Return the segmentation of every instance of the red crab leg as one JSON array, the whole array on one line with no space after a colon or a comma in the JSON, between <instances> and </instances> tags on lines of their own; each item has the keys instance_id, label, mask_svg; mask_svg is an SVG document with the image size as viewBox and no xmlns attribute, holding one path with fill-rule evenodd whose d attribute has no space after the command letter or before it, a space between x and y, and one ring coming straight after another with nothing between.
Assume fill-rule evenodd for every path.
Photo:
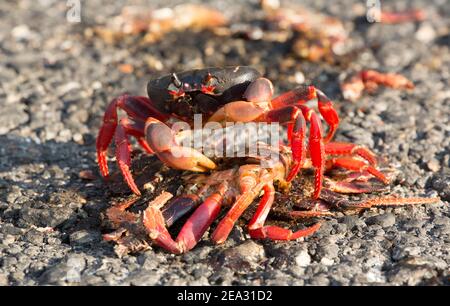
<instances>
[{"instance_id":1,"label":"red crab leg","mask_svg":"<svg viewBox=\"0 0 450 306\"><path fill-rule=\"evenodd\" d=\"M288 131L288 138L291 144L292 153L293 157L293 164L291 167L286 179L289 182L296 176L300 169L303 165L305 158L305 145L306 121L303 114L301 109L296 106L288 106L270 111L267 115L267 121L270 122L277 121L282 123L289 122Z\"/></svg>"},{"instance_id":2,"label":"red crab leg","mask_svg":"<svg viewBox=\"0 0 450 306\"><path fill-rule=\"evenodd\" d=\"M375 92L377 88L381 85L392 88L397 89L414 89L414 84L410 80L403 76L399 74L393 73L383 73L373 70L362 70L362 71L352 76L346 80L341 84L341 90L344 98L353 101L361 97L364 90L370 93Z\"/></svg>"},{"instance_id":3,"label":"red crab leg","mask_svg":"<svg viewBox=\"0 0 450 306\"><path fill-rule=\"evenodd\" d=\"M243 172L240 177L240 186L241 194L237 198L231 208L223 219L219 223L212 235L211 238L214 242L218 244L222 243L226 240L234 225L237 220L252 202L258 195L261 190L267 182L266 181L258 183L257 182L258 179L256 171L252 171L252 167L244 168L244 166L239 170ZM250 169L250 172L245 170Z\"/></svg>"},{"instance_id":4,"label":"red crab leg","mask_svg":"<svg viewBox=\"0 0 450 306\"><path fill-rule=\"evenodd\" d=\"M198 242L214 220L216 219L220 211L223 198L222 194L226 185L224 184L219 192L211 195L199 206L186 222L175 240L171 236L166 227L163 214L160 209L161 205L153 205L150 203L148 208L144 212L143 223L149 234L150 238L154 239L157 244L172 253L179 254L186 252L193 248Z\"/></svg>"},{"instance_id":5,"label":"red crab leg","mask_svg":"<svg viewBox=\"0 0 450 306\"><path fill-rule=\"evenodd\" d=\"M309 138L309 148L312 164L315 169L315 186L313 198L316 199L319 197L322 186L325 158L325 150L324 141L322 138L322 129L320 119L314 111L305 106L302 105L298 107L294 106L283 108L269 112L268 116L268 120L276 120L271 117L278 118L277 121L286 122L286 118L282 118L287 114L296 118L292 132L291 145L294 159L294 163L288 175L287 180L288 181L292 180L298 172L300 168L303 164L305 151L304 140L306 125L305 120L310 122L311 128Z\"/></svg>"},{"instance_id":6,"label":"red crab leg","mask_svg":"<svg viewBox=\"0 0 450 306\"><path fill-rule=\"evenodd\" d=\"M326 155L353 155L355 154L360 156L366 160L372 165L375 166L377 163L376 159L376 155L368 149L362 146L350 143L336 142L331 142L326 144L325 145L325 151Z\"/></svg>"},{"instance_id":7,"label":"red crab leg","mask_svg":"<svg viewBox=\"0 0 450 306\"><path fill-rule=\"evenodd\" d=\"M143 137L144 125L145 125L142 121L138 120L135 122L131 122L126 118L122 118L119 123L117 127L115 132L116 152L116 159L120 170L126 182L130 188L135 194L139 195L141 194L136 184L135 183L129 168L131 163L131 151L128 136L129 135L136 137L138 141L141 145L147 152L152 154L153 152Z\"/></svg>"},{"instance_id":8,"label":"red crab leg","mask_svg":"<svg viewBox=\"0 0 450 306\"><path fill-rule=\"evenodd\" d=\"M413 9L415 10L411 10L402 12L393 12L381 11L380 21L383 23L388 24L395 24L407 22L412 22L421 21L425 19L426 15L424 11L419 9Z\"/></svg>"},{"instance_id":9,"label":"red crab leg","mask_svg":"<svg viewBox=\"0 0 450 306\"><path fill-rule=\"evenodd\" d=\"M140 119L144 122L147 117L153 116L161 120L165 121L168 117L160 112L153 106L151 101L148 98L139 96L130 96L126 94L123 94L112 101L108 106L105 112L102 125L99 132L96 145L97 151L97 157L101 175L108 178L109 173L106 156L107 149L113 138L118 122L117 109L119 108L127 112L128 116L135 119Z\"/></svg>"},{"instance_id":10,"label":"red crab leg","mask_svg":"<svg viewBox=\"0 0 450 306\"><path fill-rule=\"evenodd\" d=\"M109 172L107 163L106 152L109 145L114 135L118 120L116 108L117 108L117 101L120 97L111 102L108 107L104 115L103 122L98 135L96 145L97 151L97 155L98 163L102 176L107 177L109 176Z\"/></svg>"},{"instance_id":11,"label":"red crab leg","mask_svg":"<svg viewBox=\"0 0 450 306\"><path fill-rule=\"evenodd\" d=\"M267 238L275 240L294 240L302 237L307 236L313 233L320 228L320 224L318 223L308 228L300 230L293 232L290 230L276 226L264 226L264 224L274 200L274 196L275 192L274 188L272 184L268 184L264 186L264 195L261 200L258 207L256 212L253 217L248 226L250 237L257 239L262 239Z\"/></svg>"},{"instance_id":12,"label":"red crab leg","mask_svg":"<svg viewBox=\"0 0 450 306\"><path fill-rule=\"evenodd\" d=\"M325 161L325 153L324 144L322 138L322 131L320 119L318 117L313 111L311 111L309 120L311 123L311 128L309 138L309 148L311 161L313 166L315 170L314 186L314 190L313 199L317 199L319 198L322 186L324 169Z\"/></svg>"},{"instance_id":13,"label":"red crab leg","mask_svg":"<svg viewBox=\"0 0 450 306\"><path fill-rule=\"evenodd\" d=\"M301 105L305 104L309 101L317 97L316 90L314 86L310 85L311 86L300 86L294 89L284 93L278 96L271 101L271 105L273 109L280 108L289 105Z\"/></svg>"},{"instance_id":14,"label":"red crab leg","mask_svg":"<svg viewBox=\"0 0 450 306\"><path fill-rule=\"evenodd\" d=\"M144 138L145 122L141 120L137 119L134 119L132 123L128 118L123 118L120 120L120 124L124 127L127 134L135 137L140 145L142 147L150 154L154 153L150 147L147 143Z\"/></svg>"},{"instance_id":15,"label":"red crab leg","mask_svg":"<svg viewBox=\"0 0 450 306\"><path fill-rule=\"evenodd\" d=\"M325 188L338 193L349 193L353 194L364 193L369 193L383 190L387 187L382 184L378 184L370 183L362 181L353 181L349 182L341 181L336 181L329 179L325 179Z\"/></svg>"},{"instance_id":16,"label":"red crab leg","mask_svg":"<svg viewBox=\"0 0 450 306\"><path fill-rule=\"evenodd\" d=\"M303 105L307 102L313 99L317 98L319 111L327 123L329 127L328 133L324 140L325 143L329 142L334 135L339 123L339 117L330 100L323 92L311 85L309 86L300 86L277 97L271 101L271 107L274 109L280 108L289 105Z\"/></svg>"},{"instance_id":17,"label":"red crab leg","mask_svg":"<svg viewBox=\"0 0 450 306\"><path fill-rule=\"evenodd\" d=\"M291 143L293 158L293 164L289 173L286 180L289 182L296 176L300 169L303 165L305 158L305 141L306 125L306 121L301 111L299 110L295 122L291 131Z\"/></svg>"},{"instance_id":18,"label":"red crab leg","mask_svg":"<svg viewBox=\"0 0 450 306\"><path fill-rule=\"evenodd\" d=\"M329 126L329 129L327 135L323 141L326 143L330 142L334 135L336 131L339 124L339 118L337 113L328 97L321 91L317 90L318 105L319 111L322 116Z\"/></svg>"},{"instance_id":19,"label":"red crab leg","mask_svg":"<svg viewBox=\"0 0 450 306\"><path fill-rule=\"evenodd\" d=\"M389 182L388 178L382 173L373 167L374 166L369 165L362 161L354 158L348 157L341 157L339 158L335 158L327 160L327 169L329 169L336 166L355 171L367 171L374 176L383 182L383 183L388 184Z\"/></svg>"},{"instance_id":20,"label":"red crab leg","mask_svg":"<svg viewBox=\"0 0 450 306\"><path fill-rule=\"evenodd\" d=\"M134 181L129 168L131 163L130 144L128 139L128 135L125 128L123 124L119 124L116 129L115 133L116 151L116 159L122 174L126 182L130 188L135 194L139 195L141 194L137 186Z\"/></svg>"},{"instance_id":21,"label":"red crab leg","mask_svg":"<svg viewBox=\"0 0 450 306\"><path fill-rule=\"evenodd\" d=\"M143 137L138 137L137 140L140 146L144 148L145 151L147 151L147 153L152 154L154 153L148 144Z\"/></svg>"}]
</instances>

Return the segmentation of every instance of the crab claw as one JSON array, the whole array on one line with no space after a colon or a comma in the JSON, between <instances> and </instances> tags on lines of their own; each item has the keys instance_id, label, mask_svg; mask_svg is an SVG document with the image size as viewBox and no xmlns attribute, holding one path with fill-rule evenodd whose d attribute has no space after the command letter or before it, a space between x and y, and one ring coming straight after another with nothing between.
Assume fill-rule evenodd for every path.
<instances>
[{"instance_id":1,"label":"crab claw","mask_svg":"<svg viewBox=\"0 0 450 306\"><path fill-rule=\"evenodd\" d=\"M154 118L150 118L146 121L145 130L145 134L146 140L150 147L155 153L161 161L170 166L177 169L203 172L216 167L215 163L197 150L187 147L180 146L175 140L175 134L173 130L165 124Z\"/></svg>"}]
</instances>

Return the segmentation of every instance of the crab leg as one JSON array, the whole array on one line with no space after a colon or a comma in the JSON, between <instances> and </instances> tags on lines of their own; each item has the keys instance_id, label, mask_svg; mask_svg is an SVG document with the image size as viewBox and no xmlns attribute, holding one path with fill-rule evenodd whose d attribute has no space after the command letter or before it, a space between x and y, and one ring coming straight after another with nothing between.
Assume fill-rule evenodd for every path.
<instances>
[{"instance_id":1,"label":"crab leg","mask_svg":"<svg viewBox=\"0 0 450 306\"><path fill-rule=\"evenodd\" d=\"M116 111L118 98L112 101L108 107L105 113L102 126L99 132L96 143L98 164L101 172L102 176L107 177L109 176L109 172L107 163L106 152L109 145L114 135L118 120Z\"/></svg>"},{"instance_id":2,"label":"crab leg","mask_svg":"<svg viewBox=\"0 0 450 306\"><path fill-rule=\"evenodd\" d=\"M264 195L260 202L256 212L253 217L248 226L250 236L256 239L260 239L267 238L275 240L294 240L311 234L315 232L321 225L318 223L308 228L296 231L296 232L276 226L264 226L265 221L267 217L274 200L274 196L275 192L274 188L272 184L268 184L263 187Z\"/></svg>"},{"instance_id":3,"label":"crab leg","mask_svg":"<svg viewBox=\"0 0 450 306\"><path fill-rule=\"evenodd\" d=\"M325 145L325 153L328 155L358 155L368 161L370 165L376 166L377 162L376 159L376 155L368 149L362 146L350 143L336 142L331 142L326 144Z\"/></svg>"},{"instance_id":4,"label":"crab leg","mask_svg":"<svg viewBox=\"0 0 450 306\"><path fill-rule=\"evenodd\" d=\"M131 160L131 152L129 140L128 136L130 135L136 137L138 141L145 150L150 153L154 153L153 152L143 137L143 129L144 123L141 121L131 123L127 118L122 118L119 123L116 129L114 137L115 137L116 149L115 153L117 162L120 170L126 182L132 191L137 195L141 194L136 184L135 183L130 170Z\"/></svg>"},{"instance_id":5,"label":"crab leg","mask_svg":"<svg viewBox=\"0 0 450 306\"><path fill-rule=\"evenodd\" d=\"M126 94L123 94L112 101L107 108L103 119L103 123L98 134L96 146L97 150L97 157L101 175L108 178L109 173L106 156L106 152L108 147L111 142L118 124L118 120L117 109L119 108L124 110L131 118L143 121L148 117L153 116L161 120L167 120L167 116L161 113L153 106L148 98L139 96L130 96Z\"/></svg>"},{"instance_id":6,"label":"crab leg","mask_svg":"<svg viewBox=\"0 0 450 306\"><path fill-rule=\"evenodd\" d=\"M313 199L318 199L322 188L325 160L325 153L324 144L322 138L322 131L320 119L318 117L315 112L311 111L310 114L309 120L311 123L311 128L309 138L309 148L311 161L313 166L315 170L314 181L314 190Z\"/></svg>"},{"instance_id":7,"label":"crab leg","mask_svg":"<svg viewBox=\"0 0 450 306\"><path fill-rule=\"evenodd\" d=\"M305 158L305 145L306 121L303 114L301 109L296 106L286 106L286 107L277 109L269 112L267 115L267 121L270 122L274 121L285 122L293 122L288 124L288 138L291 144L293 159L293 165L292 165L286 180L289 182L296 176L300 169L303 165Z\"/></svg>"},{"instance_id":8,"label":"crab leg","mask_svg":"<svg viewBox=\"0 0 450 306\"><path fill-rule=\"evenodd\" d=\"M130 168L131 160L130 149L130 145L127 132L123 124L119 124L116 129L115 133L116 151L116 156L117 162L126 182L131 189L135 194L139 195L141 194L131 174Z\"/></svg>"},{"instance_id":9,"label":"crab leg","mask_svg":"<svg viewBox=\"0 0 450 306\"><path fill-rule=\"evenodd\" d=\"M325 188L338 193L343 194L348 194L369 193L384 190L387 186L382 183L376 184L372 182L370 183L363 181L352 181L348 182L344 181L335 181L331 179L326 178L324 184Z\"/></svg>"},{"instance_id":10,"label":"crab leg","mask_svg":"<svg viewBox=\"0 0 450 306\"><path fill-rule=\"evenodd\" d=\"M370 93L375 92L380 85L396 89L413 89L414 85L411 81L402 75L395 73L383 73L373 70L362 70L362 71L352 76L346 80L341 84L341 90L344 98L349 100L354 101L359 98L362 94L365 89Z\"/></svg>"},{"instance_id":11,"label":"crab leg","mask_svg":"<svg viewBox=\"0 0 450 306\"><path fill-rule=\"evenodd\" d=\"M208 197L194 212L185 223L175 241L171 236L166 227L163 214L160 209L161 207L160 203L150 203L148 207L144 212L143 223L148 232L150 237L160 246L173 253L180 254L191 250L198 242L214 220L218 217L222 203L223 195L227 188L226 182L219 187L217 192Z\"/></svg>"},{"instance_id":12,"label":"crab leg","mask_svg":"<svg viewBox=\"0 0 450 306\"><path fill-rule=\"evenodd\" d=\"M324 142L327 143L332 139L335 133L339 123L339 117L330 100L324 93L313 86L309 85L310 86L300 86L277 97L271 101L271 107L274 109L280 108L289 105L296 105L298 106L306 104L310 100L317 98L318 102L318 108L320 113L329 127L328 133L324 139Z\"/></svg>"},{"instance_id":13,"label":"crab leg","mask_svg":"<svg viewBox=\"0 0 450 306\"><path fill-rule=\"evenodd\" d=\"M381 172L376 169L372 166L360 160L354 158L348 157L341 157L339 158L334 158L327 160L327 169L330 169L336 166L344 168L348 170L359 171L359 172L366 171L374 176L387 185L389 182L388 178Z\"/></svg>"},{"instance_id":14,"label":"crab leg","mask_svg":"<svg viewBox=\"0 0 450 306\"><path fill-rule=\"evenodd\" d=\"M257 197L259 193L271 178L270 177L262 178L259 177L259 172L254 165L245 165L240 168L240 178L239 176L241 194L237 198L231 208L223 219L219 223L212 235L211 238L217 244L223 243L227 238L237 220L253 201ZM256 181L260 180L259 183Z\"/></svg>"},{"instance_id":15,"label":"crab leg","mask_svg":"<svg viewBox=\"0 0 450 306\"><path fill-rule=\"evenodd\" d=\"M322 138L322 129L320 119L314 111L305 106L302 105L298 106L291 106L273 111L269 113L269 121L272 120L272 116L277 118L281 121L287 121L284 117L287 112L291 117L296 117L291 134L292 135L291 144L294 162L286 179L288 182L292 180L298 172L304 161L305 148L304 141L306 126L306 121L310 122L309 149L312 164L315 170L315 188L313 198L316 199L319 197L322 186L325 158L325 150L324 141Z\"/></svg>"},{"instance_id":16,"label":"crab leg","mask_svg":"<svg viewBox=\"0 0 450 306\"><path fill-rule=\"evenodd\" d=\"M145 122L139 119L135 119L131 121L127 118L122 118L119 123L121 125L125 128L126 133L129 135L134 136L140 145L142 147L150 154L151 154L155 153L153 152L144 138Z\"/></svg>"},{"instance_id":17,"label":"crab leg","mask_svg":"<svg viewBox=\"0 0 450 306\"><path fill-rule=\"evenodd\" d=\"M385 206L394 206L415 205L428 204L435 203L440 201L440 197L428 198L405 198L387 197L379 198L369 199L363 202L359 203L347 203L346 207L350 208L361 209L374 207Z\"/></svg>"}]
</instances>

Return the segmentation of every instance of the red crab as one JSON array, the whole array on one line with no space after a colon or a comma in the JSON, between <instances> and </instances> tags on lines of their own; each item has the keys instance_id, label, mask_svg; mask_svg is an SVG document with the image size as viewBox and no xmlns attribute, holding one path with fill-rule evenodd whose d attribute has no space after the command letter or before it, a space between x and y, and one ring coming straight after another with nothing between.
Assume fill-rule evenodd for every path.
<instances>
[{"instance_id":1,"label":"red crab","mask_svg":"<svg viewBox=\"0 0 450 306\"><path fill-rule=\"evenodd\" d=\"M293 155L288 147L281 146L279 150L280 158L267 168L260 166L260 157L248 157L238 162L232 161L232 167L221 171L213 171L210 175L192 174L185 178L184 193L171 200L173 194L164 192L149 203L141 215L126 210L137 200L128 201L108 208L106 215L116 231L104 235L105 240L116 241L119 247L115 250L120 254L139 251L148 248L152 242L175 254L185 253L194 247L217 218L221 219L210 237L213 242L219 244L225 241L239 218L263 191L255 212L248 224L249 235L254 239L293 240L310 235L319 229L320 223L295 231L274 225L264 225L275 200L275 185L280 189L286 189L291 185L287 183L286 178L293 161ZM320 200L313 201L309 200L306 206L301 210L288 211L287 215L292 219L332 215L330 208L358 210L375 206L435 203L439 199L413 198L406 199L392 197L376 198L361 202L352 202L338 194L343 193L363 193L381 190L385 186L373 183L367 171L349 174L345 179L336 180L327 174L327 184L320 196ZM168 230L178 219L190 214L174 240ZM326 174L335 166L334 158L327 158ZM312 160L308 157L302 167L309 168L312 164ZM219 214L226 206L226 212L222 218ZM389 176L389 170L384 173ZM301 190L306 190L303 184Z\"/></svg>"},{"instance_id":2,"label":"red crab","mask_svg":"<svg viewBox=\"0 0 450 306\"><path fill-rule=\"evenodd\" d=\"M123 8L121 14L107 21L106 25L97 26L93 28L94 32L98 34L105 42L113 43L123 38L128 35L133 35L145 33L142 41L148 43L153 43L160 40L168 33L174 31L183 31L187 29L201 30L212 29L226 25L229 22L222 12L204 5L187 3L178 5L172 8L166 7L154 10L144 6L127 6Z\"/></svg>"},{"instance_id":3,"label":"red crab","mask_svg":"<svg viewBox=\"0 0 450 306\"><path fill-rule=\"evenodd\" d=\"M406 90L410 90L415 88L414 84L408 79L401 74L393 73L385 73L379 72L375 70L363 70L348 78L341 83L341 90L343 95L346 100L354 101L361 97L365 89L368 93L373 93L379 88L377 87L383 86L395 89Z\"/></svg>"},{"instance_id":4,"label":"red crab","mask_svg":"<svg viewBox=\"0 0 450 306\"><path fill-rule=\"evenodd\" d=\"M318 199L322 187L326 156L331 155L358 155L364 158L367 162L348 157L334 159L335 164L345 168L357 171L366 170L387 184L387 178L375 168L376 163L374 154L363 147L349 143L330 143L338 125L339 118L330 100L324 93L313 86L301 86L273 98L273 84L267 79L262 77L258 71L249 67L236 66L224 68L208 68L167 75L149 82L147 88L149 97L123 95L113 100L107 108L97 140L97 155L101 174L106 178L108 173L106 150L114 137L116 145L116 158L120 169L127 183L134 193L139 195L140 192L134 181L130 171L130 147L129 136L134 136L138 142L147 152L156 154L161 161L174 168L202 172L216 168L216 164L202 153L190 147L184 147L177 142L176 133L170 128L174 121L179 120L192 124L195 114L200 114L210 122L277 122L288 126L288 139L292 150L293 162L285 179L289 182L294 178L304 163L307 152L315 172L315 190L312 198ZM305 105L309 100L317 99L318 109L328 127L327 136L323 135L320 117L310 108ZM124 110L129 116L118 120L117 108ZM305 143L306 123L310 124L309 143Z\"/></svg>"}]
</instances>

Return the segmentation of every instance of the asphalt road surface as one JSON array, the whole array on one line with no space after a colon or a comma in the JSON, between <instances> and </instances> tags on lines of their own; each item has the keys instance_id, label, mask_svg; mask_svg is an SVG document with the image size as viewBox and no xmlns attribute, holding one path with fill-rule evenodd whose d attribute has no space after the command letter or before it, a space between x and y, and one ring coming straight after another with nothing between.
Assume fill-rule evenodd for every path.
<instances>
[{"instance_id":1,"label":"asphalt road surface","mask_svg":"<svg viewBox=\"0 0 450 306\"><path fill-rule=\"evenodd\" d=\"M96 37L89 37L89 28L119 14L126 1L82 1L80 23L66 21L67 1L45 0L0 1L0 285L88 284L181 285L287 285L449 284L450 244L450 168L450 83L449 21L450 9L449 1L383 1L383 6L392 10L403 10L411 7L424 9L429 17L424 21L394 25L370 24L360 17L365 11L364 1L304 1L304 5L341 19L350 34L350 43L366 47L345 65L307 62L293 55L288 44L244 39L240 37L220 37L208 32L168 33L159 43L140 44L140 38L132 37L111 45ZM432 205L368 210L356 215L340 215L328 219L317 233L304 239L285 243L250 240L243 226L236 226L225 244L218 246L211 243L206 235L195 249L185 255L175 256L157 247L140 254L117 257L113 243L102 241L103 227L100 216L111 203L130 194L118 175L115 183L102 181L96 164L95 141L105 108L112 98L125 91L138 95L145 95L145 86L150 77L192 68L225 65L253 65L274 82L276 92L286 91L302 81L316 85L334 101L342 120L336 139L365 145L387 159L401 174L389 192L401 196L440 196L441 202ZM366 94L355 103L345 101L339 89L339 80L362 67L403 74L414 82L416 89L408 92L384 88L372 95ZM243 23L259 17L257 1L208 1L232 18L235 23ZM129 1L156 8L182 1ZM91 171L95 179L87 180L80 177L80 171ZM112 172L118 173L111 161Z\"/></svg>"}]
</instances>

